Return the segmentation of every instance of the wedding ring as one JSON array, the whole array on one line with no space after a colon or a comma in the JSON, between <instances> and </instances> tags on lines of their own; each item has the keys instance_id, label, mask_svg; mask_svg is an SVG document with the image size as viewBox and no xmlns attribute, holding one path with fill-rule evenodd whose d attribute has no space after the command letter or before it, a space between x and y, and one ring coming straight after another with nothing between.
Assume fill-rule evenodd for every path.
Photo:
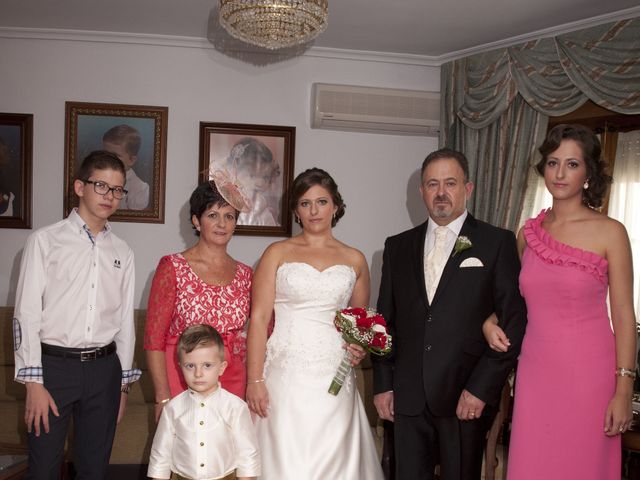
<instances>
[{"instance_id":1,"label":"wedding ring","mask_svg":"<svg viewBox=\"0 0 640 480\"><path fill-rule=\"evenodd\" d=\"M473 417L475 417L475 412L470 412L470 416Z\"/></svg>"},{"instance_id":2,"label":"wedding ring","mask_svg":"<svg viewBox=\"0 0 640 480\"><path fill-rule=\"evenodd\" d=\"M620 426L619 431L621 433L625 432L624 431L624 427L622 426Z\"/></svg>"}]
</instances>

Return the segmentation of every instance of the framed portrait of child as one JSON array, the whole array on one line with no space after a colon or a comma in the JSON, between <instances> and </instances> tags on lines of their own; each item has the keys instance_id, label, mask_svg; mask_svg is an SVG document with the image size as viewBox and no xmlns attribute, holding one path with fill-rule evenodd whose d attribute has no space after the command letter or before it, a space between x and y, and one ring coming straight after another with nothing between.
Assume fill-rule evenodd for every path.
<instances>
[{"instance_id":1,"label":"framed portrait of child","mask_svg":"<svg viewBox=\"0 0 640 480\"><path fill-rule=\"evenodd\" d=\"M64 213L65 217L76 205L77 199L73 193L73 182L76 170L86 155L95 150L106 150L118 156L125 166L127 195L121 199L119 208L110 220L116 221L164 223L164 213L166 150L168 107L72 102L66 102L65 167L65 190Z\"/></svg>"},{"instance_id":2,"label":"framed portrait of child","mask_svg":"<svg viewBox=\"0 0 640 480\"><path fill-rule=\"evenodd\" d=\"M240 213L235 233L239 235L278 236L290 236L292 227L288 190L293 177L295 138L295 127L200 122L200 149L199 182L207 180L210 174L216 171L221 172L240 187L250 206L250 211Z\"/></svg>"},{"instance_id":3,"label":"framed portrait of child","mask_svg":"<svg viewBox=\"0 0 640 480\"><path fill-rule=\"evenodd\" d=\"M32 180L31 176L32 156L33 114L7 113L0 113L0 228L8 228L31 229L31 224Z\"/></svg>"}]
</instances>

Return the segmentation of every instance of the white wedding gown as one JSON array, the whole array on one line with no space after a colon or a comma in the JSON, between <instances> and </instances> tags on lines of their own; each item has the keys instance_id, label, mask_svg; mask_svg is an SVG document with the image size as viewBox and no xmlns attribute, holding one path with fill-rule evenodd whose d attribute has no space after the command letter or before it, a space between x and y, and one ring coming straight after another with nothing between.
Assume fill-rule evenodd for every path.
<instances>
[{"instance_id":1,"label":"white wedding gown","mask_svg":"<svg viewBox=\"0 0 640 480\"><path fill-rule=\"evenodd\" d=\"M285 263L279 267L276 277L275 328L267 344L267 357L265 365L265 380L269 395L270 407L267 418L258 418L256 424L262 459L262 480L381 480L383 476L365 411L356 387L353 371L336 397L328 393L328 388L344 354L343 341L333 322L336 310L346 307L355 284L356 274L350 266L335 265L320 272L306 263Z\"/></svg>"}]
</instances>

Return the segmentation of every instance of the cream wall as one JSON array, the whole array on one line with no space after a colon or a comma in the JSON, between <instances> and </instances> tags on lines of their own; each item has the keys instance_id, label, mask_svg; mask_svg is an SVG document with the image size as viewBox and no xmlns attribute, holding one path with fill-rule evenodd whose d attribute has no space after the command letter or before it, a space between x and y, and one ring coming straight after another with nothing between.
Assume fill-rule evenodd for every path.
<instances>
[{"instance_id":1,"label":"cream wall","mask_svg":"<svg viewBox=\"0 0 640 480\"><path fill-rule=\"evenodd\" d=\"M254 66L226 56L210 48L150 45L97 41L88 35L83 40L0 38L0 112L34 113L33 166L33 227L38 228L62 219L65 101L98 102L169 106L165 224L113 223L115 232L129 243L136 255L136 307L145 308L152 276L158 260L162 255L184 249L194 241L188 221L188 197L196 185L198 160L198 127L200 121L248 123L296 126L295 174L313 166L323 167L335 177L347 205L347 213L335 230L336 237L363 250L372 268L372 302L376 300L384 238L423 221L425 215L417 191L417 169L426 154L437 147L436 138L338 132L310 129L310 90L313 82L337 83L439 91L439 68L377 59L359 60L308 55L266 66ZM22 247L30 230L0 229L0 304L13 305ZM230 255L253 266L262 252L274 237L235 237L230 244Z\"/></svg>"}]
</instances>

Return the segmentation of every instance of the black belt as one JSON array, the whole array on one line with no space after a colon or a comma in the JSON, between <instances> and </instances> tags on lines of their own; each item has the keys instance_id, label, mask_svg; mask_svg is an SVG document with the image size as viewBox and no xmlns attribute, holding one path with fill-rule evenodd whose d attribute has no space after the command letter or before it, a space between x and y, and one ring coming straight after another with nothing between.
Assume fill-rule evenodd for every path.
<instances>
[{"instance_id":1,"label":"black belt","mask_svg":"<svg viewBox=\"0 0 640 480\"><path fill-rule=\"evenodd\" d=\"M90 361L105 357L116 352L116 346L115 341L105 346L87 349L77 348L69 348L41 343L41 348L42 354L47 355L79 360L83 362Z\"/></svg>"}]
</instances>

